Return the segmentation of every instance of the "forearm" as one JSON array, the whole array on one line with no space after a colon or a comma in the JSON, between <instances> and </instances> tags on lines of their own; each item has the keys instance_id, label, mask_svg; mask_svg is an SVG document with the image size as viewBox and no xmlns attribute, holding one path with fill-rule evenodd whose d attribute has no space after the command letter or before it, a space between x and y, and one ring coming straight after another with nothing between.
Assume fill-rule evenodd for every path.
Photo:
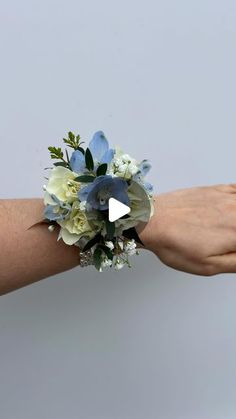
<instances>
[{"instance_id":1,"label":"forearm","mask_svg":"<svg viewBox=\"0 0 236 419\"><path fill-rule=\"evenodd\" d=\"M68 246L61 240L57 241L59 226L56 226L55 230L50 233L46 225L38 225L28 230L30 226L43 218L43 210L44 206L43 199L36 198L30 199L12 199L0 200L1 225L0 232L0 295L14 290L58 273L71 269L79 264L79 248L75 246Z\"/></svg>"}]
</instances>

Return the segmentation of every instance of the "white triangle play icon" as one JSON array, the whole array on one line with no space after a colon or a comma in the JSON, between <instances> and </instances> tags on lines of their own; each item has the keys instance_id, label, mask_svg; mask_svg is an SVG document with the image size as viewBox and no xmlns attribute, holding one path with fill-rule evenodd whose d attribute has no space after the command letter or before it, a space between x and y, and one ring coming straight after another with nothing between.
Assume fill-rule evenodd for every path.
<instances>
[{"instance_id":1,"label":"white triangle play icon","mask_svg":"<svg viewBox=\"0 0 236 419\"><path fill-rule=\"evenodd\" d=\"M131 211L130 207L117 200L114 198L110 198L109 201L109 221L112 222L116 221L118 219L127 214Z\"/></svg>"}]
</instances>

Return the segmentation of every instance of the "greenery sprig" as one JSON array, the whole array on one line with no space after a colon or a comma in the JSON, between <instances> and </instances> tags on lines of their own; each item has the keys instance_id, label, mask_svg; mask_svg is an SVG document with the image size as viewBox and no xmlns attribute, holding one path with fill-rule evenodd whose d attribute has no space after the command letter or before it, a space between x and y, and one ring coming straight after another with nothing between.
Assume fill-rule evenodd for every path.
<instances>
[{"instance_id":1,"label":"greenery sprig","mask_svg":"<svg viewBox=\"0 0 236 419\"><path fill-rule=\"evenodd\" d=\"M81 141L83 142L80 141L81 138L79 134L77 135L76 136L73 132L69 131L68 134L68 138L63 138L64 143L69 147L74 149L75 150L79 150L84 154L85 152L83 148L80 146L85 142Z\"/></svg>"}]
</instances>

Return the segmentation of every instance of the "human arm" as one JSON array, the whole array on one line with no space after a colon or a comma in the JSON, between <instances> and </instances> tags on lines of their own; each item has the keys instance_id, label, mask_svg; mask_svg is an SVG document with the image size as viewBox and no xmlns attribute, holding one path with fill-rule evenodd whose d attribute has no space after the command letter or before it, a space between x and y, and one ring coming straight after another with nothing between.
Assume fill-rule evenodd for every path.
<instances>
[{"instance_id":1,"label":"human arm","mask_svg":"<svg viewBox=\"0 0 236 419\"><path fill-rule=\"evenodd\" d=\"M14 290L58 273L71 269L79 264L79 248L75 246L68 246L61 240L57 241L60 226L57 225L54 231L50 233L46 225L37 225L27 230L32 225L43 218L43 212L44 206L43 199L39 198L28 199L10 199L0 200L1 227L0 230L0 295Z\"/></svg>"},{"instance_id":2,"label":"human arm","mask_svg":"<svg viewBox=\"0 0 236 419\"><path fill-rule=\"evenodd\" d=\"M145 226L140 225L136 227L146 249L154 253L165 264L175 269L194 274L207 276L225 272L236 273L236 184L223 184L219 185L193 187L160 194L155 196L155 208L154 215ZM79 264L79 247L66 245L62 240L57 241L59 226L50 234L45 225L39 225L27 230L29 226L42 219L42 214L44 206L43 199L37 198L30 199L18 199L0 200L1 225L0 232L0 295L14 290L55 274L71 269Z\"/></svg>"}]
</instances>

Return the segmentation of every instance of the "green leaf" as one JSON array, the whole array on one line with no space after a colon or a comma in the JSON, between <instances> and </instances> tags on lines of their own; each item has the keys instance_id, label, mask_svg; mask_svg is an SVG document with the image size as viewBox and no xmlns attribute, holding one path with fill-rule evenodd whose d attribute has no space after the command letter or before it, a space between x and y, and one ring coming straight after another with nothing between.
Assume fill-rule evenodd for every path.
<instances>
[{"instance_id":1,"label":"green leaf","mask_svg":"<svg viewBox=\"0 0 236 419\"><path fill-rule=\"evenodd\" d=\"M143 245L144 246L145 246L139 237L139 236L135 228L136 227L133 227L123 231L122 235L127 238L129 239L133 239L137 242Z\"/></svg>"},{"instance_id":2,"label":"green leaf","mask_svg":"<svg viewBox=\"0 0 236 419\"><path fill-rule=\"evenodd\" d=\"M94 181L95 177L90 175L82 175L77 177L73 180L84 183L89 183Z\"/></svg>"},{"instance_id":3,"label":"green leaf","mask_svg":"<svg viewBox=\"0 0 236 419\"><path fill-rule=\"evenodd\" d=\"M52 164L54 164L54 166L59 166L68 167L68 164L65 162L57 162Z\"/></svg>"},{"instance_id":4,"label":"green leaf","mask_svg":"<svg viewBox=\"0 0 236 419\"><path fill-rule=\"evenodd\" d=\"M63 153L60 147L57 148L52 146L49 146L48 149L50 152L52 160L53 159L63 159Z\"/></svg>"},{"instance_id":5,"label":"green leaf","mask_svg":"<svg viewBox=\"0 0 236 419\"><path fill-rule=\"evenodd\" d=\"M87 251L88 250L93 246L100 241L101 237L101 235L99 232L97 235L87 242L87 243L84 247L82 251L83 252Z\"/></svg>"},{"instance_id":6,"label":"green leaf","mask_svg":"<svg viewBox=\"0 0 236 419\"><path fill-rule=\"evenodd\" d=\"M107 165L108 167L107 163L105 163L101 164L97 169L96 174L98 176L105 175L107 170Z\"/></svg>"},{"instance_id":7,"label":"green leaf","mask_svg":"<svg viewBox=\"0 0 236 419\"><path fill-rule=\"evenodd\" d=\"M110 260L113 260L113 254L111 250L106 246L102 244L99 244L99 246L104 252Z\"/></svg>"},{"instance_id":8,"label":"green leaf","mask_svg":"<svg viewBox=\"0 0 236 419\"><path fill-rule=\"evenodd\" d=\"M85 154L85 150L81 147L77 147L76 150L78 150L84 154Z\"/></svg>"},{"instance_id":9,"label":"green leaf","mask_svg":"<svg viewBox=\"0 0 236 419\"><path fill-rule=\"evenodd\" d=\"M111 222L108 220L105 221L106 225L107 239L110 240L112 240L114 236L115 230L115 222Z\"/></svg>"},{"instance_id":10,"label":"green leaf","mask_svg":"<svg viewBox=\"0 0 236 419\"><path fill-rule=\"evenodd\" d=\"M70 164L70 160L67 149L65 149L66 154L67 158L68 166Z\"/></svg>"},{"instance_id":11,"label":"green leaf","mask_svg":"<svg viewBox=\"0 0 236 419\"><path fill-rule=\"evenodd\" d=\"M72 141L74 141L75 137L75 136L70 130L68 133L68 138Z\"/></svg>"},{"instance_id":12,"label":"green leaf","mask_svg":"<svg viewBox=\"0 0 236 419\"><path fill-rule=\"evenodd\" d=\"M102 258L102 249L98 247L97 247L94 252L93 257L93 262L95 266L96 269L99 270L101 266Z\"/></svg>"},{"instance_id":13,"label":"green leaf","mask_svg":"<svg viewBox=\"0 0 236 419\"><path fill-rule=\"evenodd\" d=\"M87 148L85 154L85 158L86 168L89 170L93 170L94 168L94 164L92 155L89 149L90 148Z\"/></svg>"}]
</instances>

